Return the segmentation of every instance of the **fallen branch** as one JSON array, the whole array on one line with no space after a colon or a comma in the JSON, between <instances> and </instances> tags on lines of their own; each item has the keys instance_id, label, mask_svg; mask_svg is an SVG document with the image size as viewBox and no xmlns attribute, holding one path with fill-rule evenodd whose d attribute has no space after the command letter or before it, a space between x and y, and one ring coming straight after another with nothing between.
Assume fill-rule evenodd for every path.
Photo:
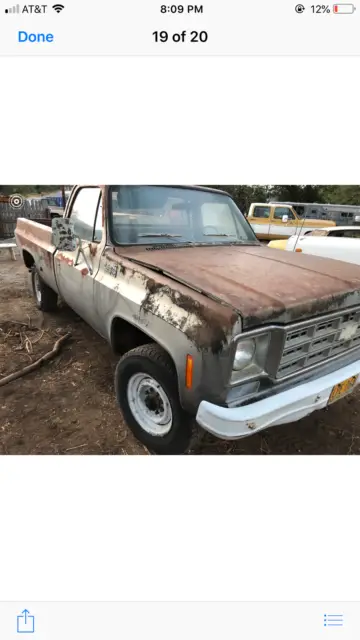
<instances>
[{"instance_id":1,"label":"fallen branch","mask_svg":"<svg viewBox=\"0 0 360 640\"><path fill-rule=\"evenodd\" d=\"M38 342L42 339L43 336L45 331L43 330L40 331L40 336L36 338L36 339L32 341L32 345L36 344Z\"/></svg>"},{"instance_id":2,"label":"fallen branch","mask_svg":"<svg viewBox=\"0 0 360 640\"><path fill-rule=\"evenodd\" d=\"M82 444L75 446L65 449L65 453L66 452L74 450L87 446L87 443L83 443L85 444Z\"/></svg>"},{"instance_id":3,"label":"fallen branch","mask_svg":"<svg viewBox=\"0 0 360 640\"><path fill-rule=\"evenodd\" d=\"M42 356L41 358L20 370L2 378L0 381L0 387L5 385L35 370L39 368L44 362L48 361L54 357L58 354L62 345L71 335L71 333L67 333L59 338L54 345L53 349Z\"/></svg>"}]
</instances>

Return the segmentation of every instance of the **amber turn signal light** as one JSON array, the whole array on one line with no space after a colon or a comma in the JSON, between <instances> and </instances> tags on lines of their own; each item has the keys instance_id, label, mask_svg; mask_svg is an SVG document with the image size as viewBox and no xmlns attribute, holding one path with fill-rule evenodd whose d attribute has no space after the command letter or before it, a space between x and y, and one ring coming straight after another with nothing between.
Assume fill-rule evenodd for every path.
<instances>
[{"instance_id":1,"label":"amber turn signal light","mask_svg":"<svg viewBox=\"0 0 360 640\"><path fill-rule=\"evenodd\" d=\"M193 358L192 356L188 354L186 358L186 368L185 381L185 385L187 389L191 389L192 388L193 376Z\"/></svg>"}]
</instances>

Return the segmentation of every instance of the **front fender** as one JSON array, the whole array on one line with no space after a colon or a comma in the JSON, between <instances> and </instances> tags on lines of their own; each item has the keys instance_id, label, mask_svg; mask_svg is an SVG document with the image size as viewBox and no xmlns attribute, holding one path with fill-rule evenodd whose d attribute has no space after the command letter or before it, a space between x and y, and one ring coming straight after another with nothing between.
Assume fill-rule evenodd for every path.
<instances>
[{"instance_id":1,"label":"front fender","mask_svg":"<svg viewBox=\"0 0 360 640\"><path fill-rule=\"evenodd\" d=\"M96 296L96 307L104 319L104 332L110 343L114 319L117 317L125 320L146 334L149 338L162 346L172 359L177 372L179 395L182 406L189 411L195 413L202 398L217 403L225 399L227 386L230 374L229 366L231 362L232 336L242 330L239 316L232 309L182 285L147 269L140 269L131 264L109 259L107 255L107 260L102 266L97 277ZM185 385L186 355L193 356L193 384L189 390Z\"/></svg>"}]
</instances>

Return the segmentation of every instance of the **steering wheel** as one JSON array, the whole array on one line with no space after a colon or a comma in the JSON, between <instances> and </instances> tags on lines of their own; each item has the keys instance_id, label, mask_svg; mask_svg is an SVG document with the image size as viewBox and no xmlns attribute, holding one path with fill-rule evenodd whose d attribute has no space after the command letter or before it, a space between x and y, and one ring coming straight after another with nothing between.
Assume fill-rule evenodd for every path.
<instances>
[{"instance_id":1,"label":"steering wheel","mask_svg":"<svg viewBox=\"0 0 360 640\"><path fill-rule=\"evenodd\" d=\"M213 232L214 233L217 235L220 233L217 227L211 225L207 225L203 227L203 230L204 234L202 235L207 235L206 230L210 230L209 233L210 236Z\"/></svg>"}]
</instances>

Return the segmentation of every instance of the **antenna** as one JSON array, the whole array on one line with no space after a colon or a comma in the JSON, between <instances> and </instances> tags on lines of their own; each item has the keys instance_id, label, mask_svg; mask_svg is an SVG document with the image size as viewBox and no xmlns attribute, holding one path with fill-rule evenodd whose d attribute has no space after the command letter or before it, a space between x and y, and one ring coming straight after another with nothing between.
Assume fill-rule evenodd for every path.
<instances>
[{"instance_id":1,"label":"antenna","mask_svg":"<svg viewBox=\"0 0 360 640\"><path fill-rule=\"evenodd\" d=\"M300 226L298 232L297 237L293 251L295 252L296 251L296 247L300 236L303 229L304 224L306 219L306 214L305 212L304 218L302 222L301 228Z\"/></svg>"}]
</instances>

